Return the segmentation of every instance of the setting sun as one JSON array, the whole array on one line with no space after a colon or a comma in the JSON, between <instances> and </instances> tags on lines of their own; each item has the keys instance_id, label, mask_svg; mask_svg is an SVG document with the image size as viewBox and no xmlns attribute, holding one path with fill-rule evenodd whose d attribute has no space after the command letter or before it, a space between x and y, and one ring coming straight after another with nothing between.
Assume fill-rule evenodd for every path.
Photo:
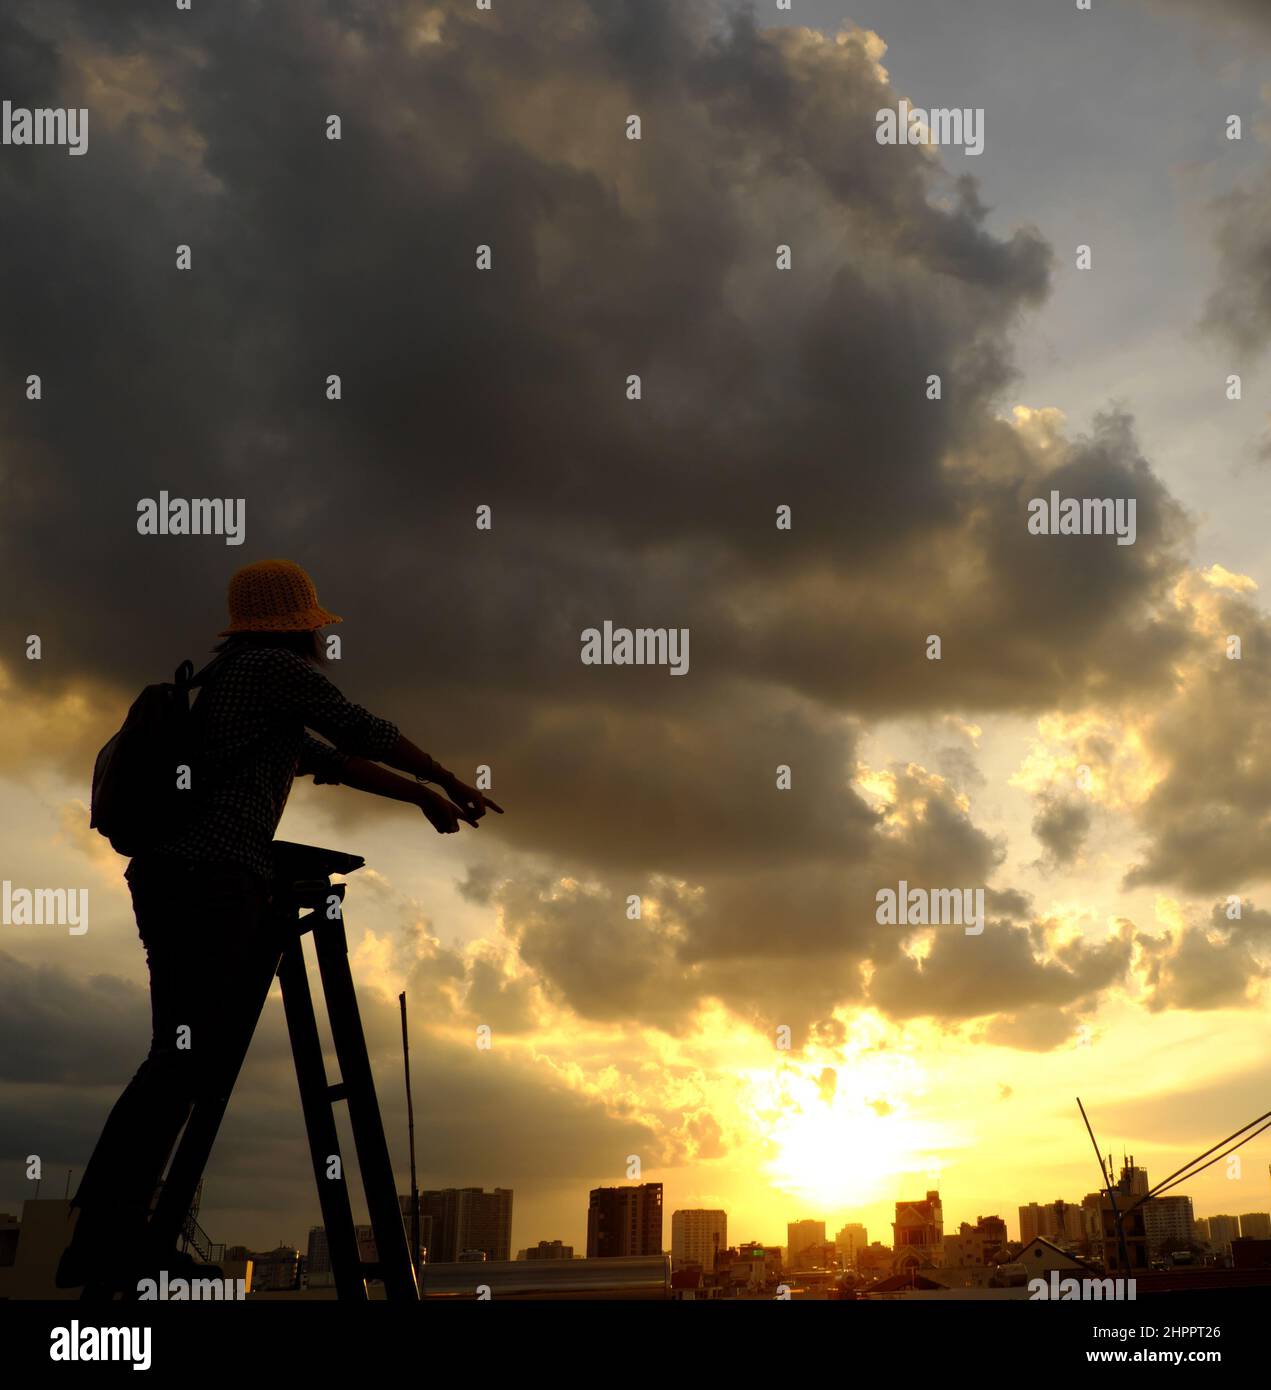
<instances>
[{"instance_id":1,"label":"setting sun","mask_svg":"<svg viewBox=\"0 0 1271 1390\"><path fill-rule=\"evenodd\" d=\"M939 1170L938 1152L950 1139L940 1126L917 1118L910 1109L925 1089L925 1075L913 1056L887 1045L875 1020L864 1014L853 1026L851 1036L842 1048L822 1050L824 1056L788 1061L773 1074L751 1073L748 1104L755 1127L764 1134L769 1155L762 1168L774 1188L825 1210L865 1206L888 1198L898 1173Z\"/></svg>"}]
</instances>

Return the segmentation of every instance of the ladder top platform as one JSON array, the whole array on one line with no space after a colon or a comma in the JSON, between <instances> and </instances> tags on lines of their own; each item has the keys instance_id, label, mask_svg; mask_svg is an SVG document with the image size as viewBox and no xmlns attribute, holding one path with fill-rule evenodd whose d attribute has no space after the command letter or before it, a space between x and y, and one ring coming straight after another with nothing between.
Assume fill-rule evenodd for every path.
<instances>
[{"instance_id":1,"label":"ladder top platform","mask_svg":"<svg viewBox=\"0 0 1271 1390\"><path fill-rule=\"evenodd\" d=\"M280 840L275 840L272 845L276 883L286 884L327 879L332 873L347 874L365 865L365 859L361 856L341 851Z\"/></svg>"}]
</instances>

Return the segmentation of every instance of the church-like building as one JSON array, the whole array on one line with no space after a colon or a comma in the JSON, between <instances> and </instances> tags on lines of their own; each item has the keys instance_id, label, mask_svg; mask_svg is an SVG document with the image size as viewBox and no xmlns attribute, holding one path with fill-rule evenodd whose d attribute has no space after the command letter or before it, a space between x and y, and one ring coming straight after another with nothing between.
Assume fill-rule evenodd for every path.
<instances>
[{"instance_id":1,"label":"church-like building","mask_svg":"<svg viewBox=\"0 0 1271 1390\"><path fill-rule=\"evenodd\" d=\"M938 1191L928 1191L924 1200L896 1202L895 1212L892 1267L895 1273L904 1273L941 1267L944 1262L942 1205Z\"/></svg>"}]
</instances>

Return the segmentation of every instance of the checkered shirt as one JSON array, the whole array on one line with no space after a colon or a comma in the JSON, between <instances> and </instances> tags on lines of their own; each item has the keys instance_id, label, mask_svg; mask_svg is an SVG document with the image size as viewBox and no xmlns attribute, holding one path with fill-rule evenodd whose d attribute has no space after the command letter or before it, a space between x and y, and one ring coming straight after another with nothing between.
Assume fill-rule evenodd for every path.
<instances>
[{"instance_id":1,"label":"checkered shirt","mask_svg":"<svg viewBox=\"0 0 1271 1390\"><path fill-rule=\"evenodd\" d=\"M192 708L205 755L195 774L207 778L211 787L188 829L150 850L153 854L189 860L234 863L268 879L273 875L271 843L296 776L312 775L316 783L340 783L347 755L381 759L398 740L399 727L348 701L312 661L286 648L253 647L225 654L200 689ZM325 743L308 734L310 728L330 741Z\"/></svg>"}]
</instances>

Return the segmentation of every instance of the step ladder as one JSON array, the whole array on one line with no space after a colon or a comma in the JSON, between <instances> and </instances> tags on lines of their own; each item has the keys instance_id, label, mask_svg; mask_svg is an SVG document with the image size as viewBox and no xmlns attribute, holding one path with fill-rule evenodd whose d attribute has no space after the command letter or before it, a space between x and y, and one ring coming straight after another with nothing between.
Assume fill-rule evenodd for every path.
<instances>
[{"instance_id":1,"label":"step ladder","mask_svg":"<svg viewBox=\"0 0 1271 1390\"><path fill-rule=\"evenodd\" d=\"M365 865L360 855L275 840L272 913L281 945L275 969L261 984L249 1032L254 1033L275 973L280 982L313 1168L338 1299L368 1300L367 1280L381 1280L389 1301L418 1301L419 1294L351 974L343 917L344 884L331 884L332 873L347 874ZM218 1094L197 1100L167 1173L149 1223L149 1245L156 1250L173 1250L182 1234L250 1042L250 1033L228 1066ZM346 1103L376 1248L375 1262L361 1259L333 1107ZM328 1082L303 950L304 935L313 937L340 1076L338 1082Z\"/></svg>"}]
</instances>

